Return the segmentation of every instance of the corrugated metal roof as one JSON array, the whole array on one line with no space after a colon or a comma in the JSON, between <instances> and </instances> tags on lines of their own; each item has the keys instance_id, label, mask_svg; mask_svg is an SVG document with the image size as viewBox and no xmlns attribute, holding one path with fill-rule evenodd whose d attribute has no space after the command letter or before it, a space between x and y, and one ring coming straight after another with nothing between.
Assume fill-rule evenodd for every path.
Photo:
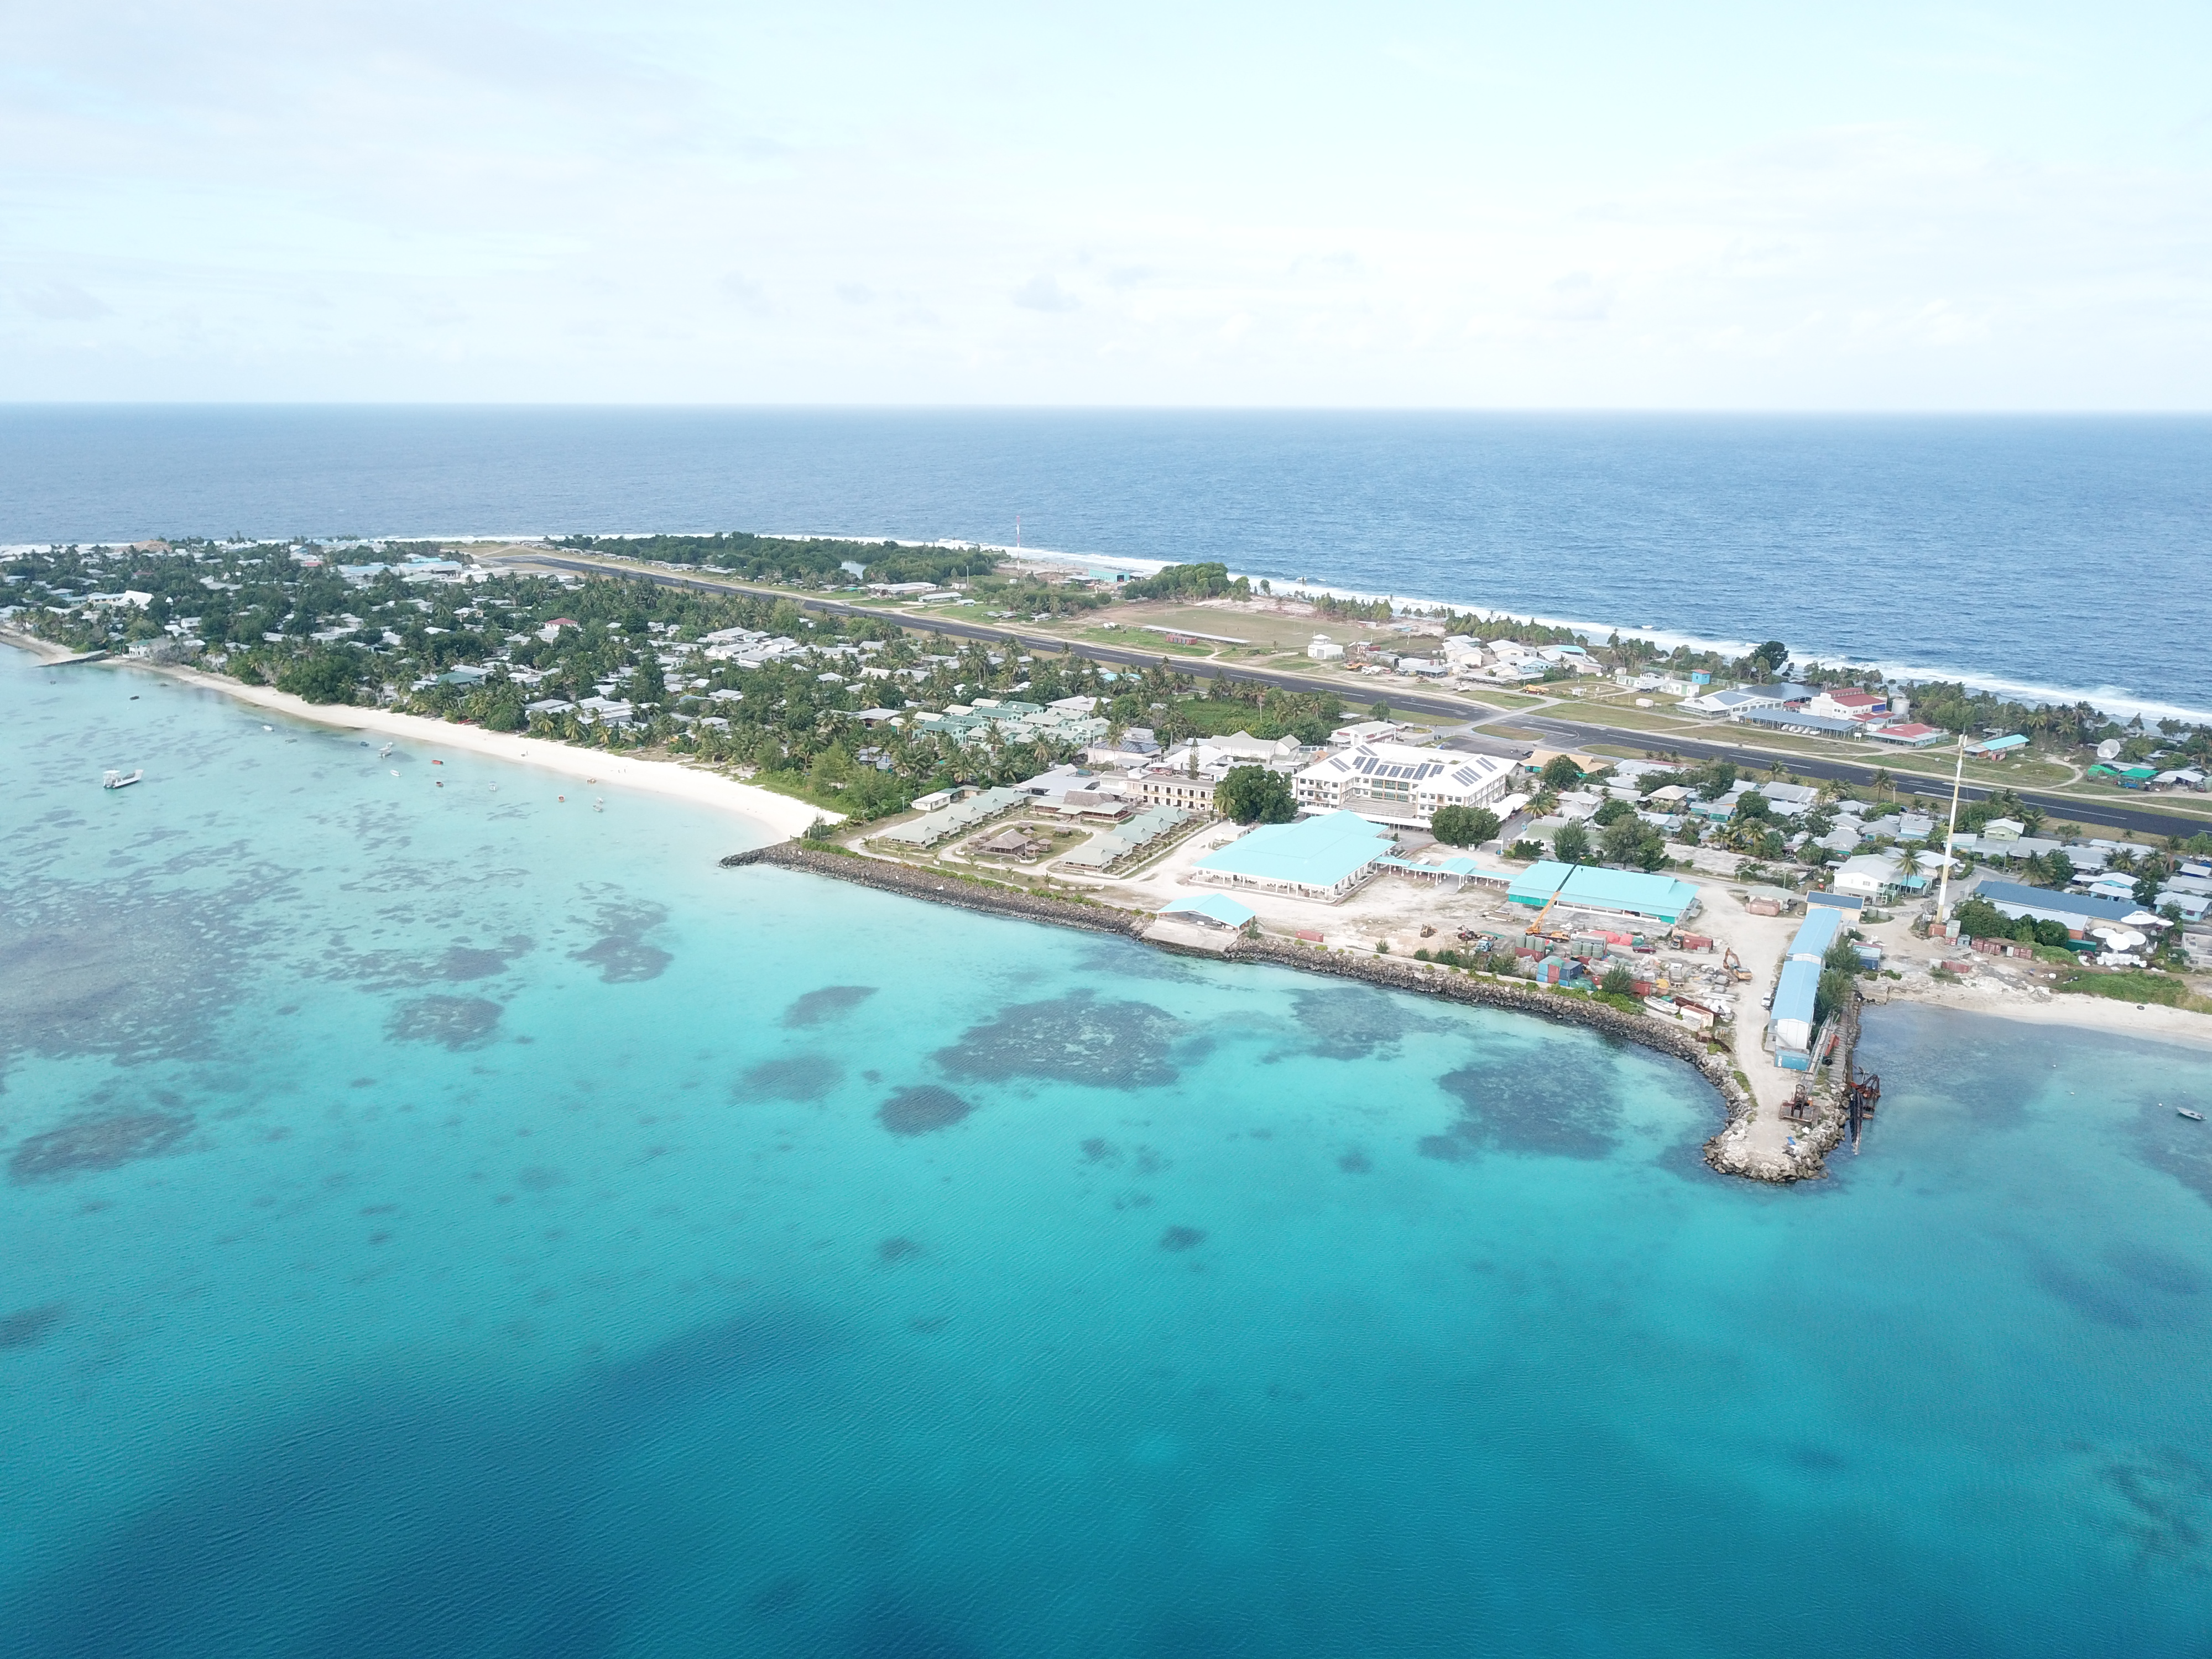
<instances>
[{"instance_id":1,"label":"corrugated metal roof","mask_svg":"<svg viewBox=\"0 0 2212 1659\"><path fill-rule=\"evenodd\" d=\"M1820 967L1817 961L1793 960L1784 963L1773 999L1771 1012L1775 1021L1793 1020L1809 1024L1813 1022Z\"/></svg>"},{"instance_id":2,"label":"corrugated metal roof","mask_svg":"<svg viewBox=\"0 0 2212 1659\"><path fill-rule=\"evenodd\" d=\"M1195 869L1264 881L1279 881L1325 889L1334 888L1390 851L1395 842L1354 811L1340 810L1288 823L1259 826L1233 843L1196 861Z\"/></svg>"},{"instance_id":3,"label":"corrugated metal roof","mask_svg":"<svg viewBox=\"0 0 2212 1659\"><path fill-rule=\"evenodd\" d=\"M1200 915L1223 925L1233 927L1242 927L1255 919L1256 912L1223 894L1215 893L1200 896L1181 897L1163 907L1161 915Z\"/></svg>"},{"instance_id":4,"label":"corrugated metal roof","mask_svg":"<svg viewBox=\"0 0 2212 1659\"><path fill-rule=\"evenodd\" d=\"M1843 912L1834 907L1808 907L1806 917L1791 942L1787 955L1793 959L1804 958L1817 962L1836 940L1842 923Z\"/></svg>"}]
</instances>

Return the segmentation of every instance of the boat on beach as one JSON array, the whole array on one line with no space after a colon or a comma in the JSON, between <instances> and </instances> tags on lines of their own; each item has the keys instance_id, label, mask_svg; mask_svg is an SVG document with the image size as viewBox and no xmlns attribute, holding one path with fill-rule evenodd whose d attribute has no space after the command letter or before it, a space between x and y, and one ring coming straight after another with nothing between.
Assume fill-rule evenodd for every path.
<instances>
[{"instance_id":1,"label":"boat on beach","mask_svg":"<svg viewBox=\"0 0 2212 1659\"><path fill-rule=\"evenodd\" d=\"M143 778L143 768L125 774L118 769L108 769L103 774L102 789L113 790L126 787L139 783Z\"/></svg>"}]
</instances>

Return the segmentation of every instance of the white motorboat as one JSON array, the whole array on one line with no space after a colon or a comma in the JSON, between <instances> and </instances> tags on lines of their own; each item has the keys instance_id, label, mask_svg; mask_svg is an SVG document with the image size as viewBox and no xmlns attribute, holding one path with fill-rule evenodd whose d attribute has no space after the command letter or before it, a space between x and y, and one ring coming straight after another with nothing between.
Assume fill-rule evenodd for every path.
<instances>
[{"instance_id":1,"label":"white motorboat","mask_svg":"<svg viewBox=\"0 0 2212 1659\"><path fill-rule=\"evenodd\" d=\"M109 790L114 790L136 785L143 780L143 773L142 769L125 774L117 769L108 769L103 774L102 788Z\"/></svg>"},{"instance_id":2,"label":"white motorboat","mask_svg":"<svg viewBox=\"0 0 2212 1659\"><path fill-rule=\"evenodd\" d=\"M2202 1113L2185 1107L2177 1108L2178 1115L2182 1117L2197 1122L2203 1122L2206 1120Z\"/></svg>"}]
</instances>

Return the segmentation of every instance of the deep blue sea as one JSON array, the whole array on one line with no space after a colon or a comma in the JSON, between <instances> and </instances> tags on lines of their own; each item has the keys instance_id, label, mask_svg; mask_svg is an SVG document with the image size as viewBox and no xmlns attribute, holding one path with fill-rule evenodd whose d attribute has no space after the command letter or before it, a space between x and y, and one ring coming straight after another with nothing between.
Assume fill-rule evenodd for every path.
<instances>
[{"instance_id":1,"label":"deep blue sea","mask_svg":"<svg viewBox=\"0 0 2212 1659\"><path fill-rule=\"evenodd\" d=\"M750 835L735 820L493 763L300 726L120 667L53 671L0 652L0 1656L173 1656L1211 1659L1215 1656L2199 1656L2212 1642L2212 1135L2172 1109L2212 1106L2212 1055L1951 1016L1875 1011L1868 1055L1889 1089L1865 1152L1826 1183L1779 1191L1720 1181L1698 1162L1717 1103L1680 1064L1543 1024L968 915L771 871L717 868ZM130 763L149 781L104 793L100 768Z\"/></svg>"},{"instance_id":2,"label":"deep blue sea","mask_svg":"<svg viewBox=\"0 0 2212 1659\"><path fill-rule=\"evenodd\" d=\"M1013 542L1073 553L1165 560L1219 560L1251 574L1736 644L1778 637L1802 654L1973 680L2033 697L2088 696L2113 708L2212 713L2212 418L367 408L114 408L0 406L0 542L128 540L152 535L445 535L735 529Z\"/></svg>"}]
</instances>

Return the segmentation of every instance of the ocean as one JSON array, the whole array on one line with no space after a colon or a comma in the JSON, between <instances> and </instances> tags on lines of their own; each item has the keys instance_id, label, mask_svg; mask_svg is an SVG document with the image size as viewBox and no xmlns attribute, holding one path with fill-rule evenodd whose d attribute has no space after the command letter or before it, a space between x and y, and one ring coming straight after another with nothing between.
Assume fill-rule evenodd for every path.
<instances>
[{"instance_id":1,"label":"ocean","mask_svg":"<svg viewBox=\"0 0 2212 1659\"><path fill-rule=\"evenodd\" d=\"M0 1656L1066 1656L2202 1655L2212 1639L2212 1138L2172 1108L2212 1105L2205 1054L1936 1012L1872 1010L1866 1055L1887 1085L1865 1151L1820 1184L1776 1190L1720 1180L1698 1159L1718 1107L1686 1066L1582 1031L1270 969L1232 968L716 860L755 839L738 820L418 745L375 748L123 668L55 670L0 652L9 781L0 811ZM107 765L144 766L141 787L101 792Z\"/></svg>"},{"instance_id":2,"label":"ocean","mask_svg":"<svg viewBox=\"0 0 2212 1659\"><path fill-rule=\"evenodd\" d=\"M2029 700L2089 699L2112 710L2212 719L2212 418L588 409L105 407L0 407L0 543L127 540L157 535L480 535L730 530L1014 541L1078 555L1171 561L1219 560L1255 576L1742 646L1776 637L1805 657L1863 663L1912 678L1960 678Z\"/></svg>"}]
</instances>

